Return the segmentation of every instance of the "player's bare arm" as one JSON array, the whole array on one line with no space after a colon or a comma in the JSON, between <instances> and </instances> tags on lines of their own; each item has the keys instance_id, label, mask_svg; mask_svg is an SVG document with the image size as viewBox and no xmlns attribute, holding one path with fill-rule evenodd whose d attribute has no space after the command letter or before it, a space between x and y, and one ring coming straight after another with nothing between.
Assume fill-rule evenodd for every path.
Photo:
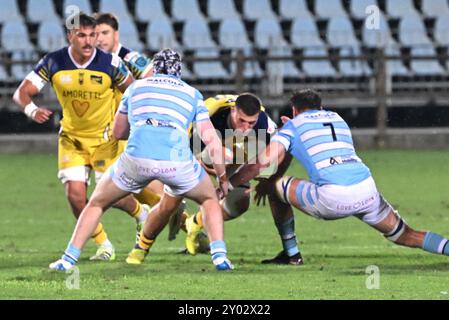
<instances>
[{"instance_id":1,"label":"player's bare arm","mask_svg":"<svg viewBox=\"0 0 449 320\"><path fill-rule=\"evenodd\" d=\"M130 126L128 120L127 115L119 112L119 111L116 112L113 130L113 135L115 139L120 140L127 140L129 136L130 128Z\"/></svg>"},{"instance_id":2,"label":"player's bare arm","mask_svg":"<svg viewBox=\"0 0 449 320\"><path fill-rule=\"evenodd\" d=\"M228 181L226 175L225 161L224 154L222 151L222 144L220 139L217 134L213 125L209 120L202 121L197 122L197 129L199 133L201 139L204 143L208 150L210 159L212 159L213 167L218 179L220 187L222 193L221 196L224 197L228 194Z\"/></svg>"},{"instance_id":3,"label":"player's bare arm","mask_svg":"<svg viewBox=\"0 0 449 320\"><path fill-rule=\"evenodd\" d=\"M43 107L39 107L32 102L32 97L38 94L40 90L28 79L24 79L15 92L13 96L13 100L15 104L22 108L24 113L30 118L34 121L41 124L48 121L53 112L48 109Z\"/></svg>"}]
</instances>

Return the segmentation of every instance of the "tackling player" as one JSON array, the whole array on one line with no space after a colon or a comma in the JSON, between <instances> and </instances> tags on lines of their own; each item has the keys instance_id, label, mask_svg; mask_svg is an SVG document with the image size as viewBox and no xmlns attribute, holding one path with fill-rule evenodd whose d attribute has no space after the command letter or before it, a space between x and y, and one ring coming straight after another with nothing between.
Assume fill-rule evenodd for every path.
<instances>
[{"instance_id":1,"label":"tackling player","mask_svg":"<svg viewBox=\"0 0 449 320\"><path fill-rule=\"evenodd\" d=\"M248 181L258 175L259 171L273 162L282 163L277 172L268 179L260 182L256 188L256 200L258 204L268 195L273 213L283 223L277 224L282 238L291 239L283 243L284 249L271 261L282 264L289 263L294 255L300 255L296 243L292 206L313 217L326 220L332 220L354 216L379 231L389 240L399 245L416 248L421 248L426 251L449 256L449 240L432 232L417 231L408 226L398 213L379 193L369 170L355 152L350 129L344 120L337 113L321 109L321 98L318 93L312 90L302 90L292 95L291 102L294 118L286 123L280 131L273 137L269 146L260 153L255 164L245 165L231 180L231 184L239 185ZM292 156L300 162L307 171L310 181L293 177L283 177L291 161Z\"/></svg>"},{"instance_id":2,"label":"tackling player","mask_svg":"<svg viewBox=\"0 0 449 320\"><path fill-rule=\"evenodd\" d=\"M58 177L64 185L66 195L73 214L77 219L87 203L87 187L89 183L90 173L94 171L96 182L124 149L112 135L112 129L116 106L113 87L123 92L133 82L133 78L119 58L95 48L96 38L96 20L81 12L73 21L79 21L79 25L67 31L69 46L48 54L40 61L36 67L22 82L14 94L14 102L21 107L29 118L38 123L48 121L52 113L48 108L36 106L32 100L33 96L37 95L47 83L51 83L62 109L62 117L58 141ZM113 260L115 256L114 248L108 238L100 222L91 236L99 247L92 260ZM146 219L147 210L130 195L116 203L115 207L120 208L136 219L138 226Z\"/></svg>"}]
</instances>

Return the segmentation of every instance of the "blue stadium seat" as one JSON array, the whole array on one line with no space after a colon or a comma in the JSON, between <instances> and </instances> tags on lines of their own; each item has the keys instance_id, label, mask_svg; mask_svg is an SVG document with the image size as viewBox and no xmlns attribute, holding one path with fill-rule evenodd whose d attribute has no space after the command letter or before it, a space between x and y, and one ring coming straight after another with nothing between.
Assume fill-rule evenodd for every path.
<instances>
[{"instance_id":1,"label":"blue stadium seat","mask_svg":"<svg viewBox=\"0 0 449 320\"><path fill-rule=\"evenodd\" d=\"M229 76L227 72L222 65L220 61L199 61L194 63L193 68L194 73L200 78L207 79L225 79ZM218 50L212 49L199 49L195 51L195 58L219 58L219 54Z\"/></svg>"},{"instance_id":2,"label":"blue stadium seat","mask_svg":"<svg viewBox=\"0 0 449 320\"><path fill-rule=\"evenodd\" d=\"M440 44L444 45L445 46L449 46L449 15L445 16L441 16L436 20L434 36L436 41Z\"/></svg>"},{"instance_id":3,"label":"blue stadium seat","mask_svg":"<svg viewBox=\"0 0 449 320\"><path fill-rule=\"evenodd\" d=\"M366 25L362 26L362 40L364 44L369 47L385 47L394 42L393 38L390 31L388 23L384 15L382 13L379 18L379 26L374 28L368 28Z\"/></svg>"},{"instance_id":4,"label":"blue stadium seat","mask_svg":"<svg viewBox=\"0 0 449 320\"><path fill-rule=\"evenodd\" d=\"M199 19L204 20L204 17L199 8L197 0L172 0L172 17L177 20L182 21L188 20Z\"/></svg>"},{"instance_id":5,"label":"blue stadium seat","mask_svg":"<svg viewBox=\"0 0 449 320\"><path fill-rule=\"evenodd\" d=\"M50 21L46 21L41 23L39 27L37 36L39 48L44 51L49 52L58 50L66 45L66 39L63 28L60 22Z\"/></svg>"},{"instance_id":6,"label":"blue stadium seat","mask_svg":"<svg viewBox=\"0 0 449 320\"><path fill-rule=\"evenodd\" d=\"M410 65L413 72L418 75L423 75L436 76L444 74L444 70L437 60L438 59L425 60L421 60L413 59L413 57L428 56L435 56L436 54L435 49L431 46L427 46L423 47L422 46L418 47L413 47L411 51L412 60Z\"/></svg>"},{"instance_id":7,"label":"blue stadium seat","mask_svg":"<svg viewBox=\"0 0 449 320\"><path fill-rule=\"evenodd\" d=\"M377 0L352 0L350 6L350 11L353 16L360 19L365 18L367 17L366 10L366 8L373 5L378 6L378 4Z\"/></svg>"},{"instance_id":8,"label":"blue stadium seat","mask_svg":"<svg viewBox=\"0 0 449 320\"><path fill-rule=\"evenodd\" d=\"M264 73L260 66L258 61L252 60L248 60L250 61L245 61L244 65L243 76L246 79L260 79L264 74ZM230 75L235 76L237 70L237 66L236 62L232 62L230 66ZM248 48L243 51L245 57L254 57L253 51ZM236 57L236 51L232 52L232 57Z\"/></svg>"},{"instance_id":9,"label":"blue stadium seat","mask_svg":"<svg viewBox=\"0 0 449 320\"><path fill-rule=\"evenodd\" d=\"M171 22L167 19L163 19L161 20L157 20L151 21L147 28L146 36L147 40L147 44L150 50L157 51L161 50L161 48L165 48L169 47L174 48L179 48L179 44L177 43L174 31Z\"/></svg>"},{"instance_id":10,"label":"blue stadium seat","mask_svg":"<svg viewBox=\"0 0 449 320\"><path fill-rule=\"evenodd\" d=\"M345 16L347 15L342 5L340 0L315 0L315 12L319 17L323 18L327 18L339 16Z\"/></svg>"},{"instance_id":11,"label":"blue stadium seat","mask_svg":"<svg viewBox=\"0 0 449 320\"><path fill-rule=\"evenodd\" d=\"M399 36L401 43L407 46L428 45L432 44L427 35L425 27L423 21L420 16L417 14L415 15L404 16L401 20L399 26Z\"/></svg>"},{"instance_id":12,"label":"blue stadium seat","mask_svg":"<svg viewBox=\"0 0 449 320\"><path fill-rule=\"evenodd\" d=\"M6 22L3 26L1 33L2 46L5 50L12 51L21 50L28 51L32 51L34 50L33 46L29 40L28 35L28 31L24 23L19 20L15 21Z\"/></svg>"},{"instance_id":13,"label":"blue stadium seat","mask_svg":"<svg viewBox=\"0 0 449 320\"><path fill-rule=\"evenodd\" d=\"M359 42L356 37L351 21L345 16L339 17L332 17L329 21L327 28L327 39L328 43L332 46L338 47L343 46L359 46Z\"/></svg>"},{"instance_id":14,"label":"blue stadium seat","mask_svg":"<svg viewBox=\"0 0 449 320\"><path fill-rule=\"evenodd\" d=\"M425 15L431 17L448 17L449 15L449 8L448 1L446 0L422 0L422 10Z\"/></svg>"},{"instance_id":15,"label":"blue stadium seat","mask_svg":"<svg viewBox=\"0 0 449 320\"><path fill-rule=\"evenodd\" d=\"M395 17L403 17L413 15L417 15L418 13L413 4L413 0L387 0L386 5L386 11L390 16Z\"/></svg>"},{"instance_id":16,"label":"blue stadium seat","mask_svg":"<svg viewBox=\"0 0 449 320\"><path fill-rule=\"evenodd\" d=\"M387 60L386 65L387 70L387 74L391 75L392 76L406 76L410 74L409 70L406 67L402 61L402 60L397 59L395 60ZM397 56L401 57L401 53L400 50L397 45L391 45L385 48L385 54L389 56Z\"/></svg>"},{"instance_id":17,"label":"blue stadium seat","mask_svg":"<svg viewBox=\"0 0 449 320\"><path fill-rule=\"evenodd\" d=\"M120 34L120 38L124 45L129 48L133 50L139 51L143 50L144 46L140 40L139 37L138 31L135 24L132 22L130 23L121 23L119 27Z\"/></svg>"},{"instance_id":18,"label":"blue stadium seat","mask_svg":"<svg viewBox=\"0 0 449 320\"><path fill-rule=\"evenodd\" d=\"M318 29L314 19L305 17L303 18L297 18L293 21L291 29L291 40L292 46L297 48L312 47L323 47L324 43L320 37Z\"/></svg>"},{"instance_id":19,"label":"blue stadium seat","mask_svg":"<svg viewBox=\"0 0 449 320\"><path fill-rule=\"evenodd\" d=\"M277 20L268 18L259 19L256 23L254 33L255 37L255 46L259 48L267 49L274 46L287 46L287 42L284 40L281 27Z\"/></svg>"},{"instance_id":20,"label":"blue stadium seat","mask_svg":"<svg viewBox=\"0 0 449 320\"><path fill-rule=\"evenodd\" d=\"M63 8L63 15L66 16L65 12L65 8L66 8L71 5L77 6L80 10L81 11L89 14L92 13L92 8L89 0L64 0Z\"/></svg>"},{"instance_id":21,"label":"blue stadium seat","mask_svg":"<svg viewBox=\"0 0 449 320\"><path fill-rule=\"evenodd\" d=\"M328 60L304 60L302 66L303 71L309 76L322 77L332 77L336 76L336 72ZM303 52L304 57L328 57L327 51L323 48L305 48Z\"/></svg>"},{"instance_id":22,"label":"blue stadium seat","mask_svg":"<svg viewBox=\"0 0 449 320\"><path fill-rule=\"evenodd\" d=\"M28 19L32 22L37 23L45 21L54 20L58 21L60 19L57 15L54 8L53 1L51 0L28 0L27 7L27 15Z\"/></svg>"},{"instance_id":23,"label":"blue stadium seat","mask_svg":"<svg viewBox=\"0 0 449 320\"><path fill-rule=\"evenodd\" d=\"M24 79L33 69L34 68L34 64L20 64L16 63L12 65L11 70L11 74L12 78L18 81L20 81ZM36 61L38 61L38 57L34 51L29 51L25 52L21 51L14 51L11 58L12 61L15 62L23 60Z\"/></svg>"},{"instance_id":24,"label":"blue stadium seat","mask_svg":"<svg viewBox=\"0 0 449 320\"><path fill-rule=\"evenodd\" d=\"M1 2L2 6L2 8L0 11L0 23L8 22L9 21L22 20L22 18L19 12L19 11L16 0L5 0Z\"/></svg>"},{"instance_id":25,"label":"blue stadium seat","mask_svg":"<svg viewBox=\"0 0 449 320\"><path fill-rule=\"evenodd\" d=\"M239 15L235 7L234 1L232 0L209 0L208 3L208 16L212 19L220 20L227 19L234 19L239 17Z\"/></svg>"},{"instance_id":26,"label":"blue stadium seat","mask_svg":"<svg viewBox=\"0 0 449 320\"><path fill-rule=\"evenodd\" d=\"M306 0L280 0L279 5L279 12L281 16L281 17L289 19L302 18L310 18L313 16L310 12L307 7Z\"/></svg>"},{"instance_id":27,"label":"blue stadium seat","mask_svg":"<svg viewBox=\"0 0 449 320\"><path fill-rule=\"evenodd\" d=\"M235 18L225 19L221 22L219 27L218 36L220 45L228 49L241 49L250 48L251 44L246 33L245 28L241 19L233 17Z\"/></svg>"},{"instance_id":28,"label":"blue stadium seat","mask_svg":"<svg viewBox=\"0 0 449 320\"><path fill-rule=\"evenodd\" d=\"M0 81L6 81L10 78L7 72L3 66L4 65L0 65Z\"/></svg>"},{"instance_id":29,"label":"blue stadium seat","mask_svg":"<svg viewBox=\"0 0 449 320\"><path fill-rule=\"evenodd\" d=\"M276 16L271 7L270 0L244 0L243 5L243 14L245 18L257 20L255 19L275 19Z\"/></svg>"},{"instance_id":30,"label":"blue stadium seat","mask_svg":"<svg viewBox=\"0 0 449 320\"><path fill-rule=\"evenodd\" d=\"M281 61L271 61L267 62L267 70L277 70L280 76L284 78L297 78L301 76L300 72L293 61L283 60ZM293 55L292 50L287 47L277 47L269 50L268 57L292 57Z\"/></svg>"},{"instance_id":31,"label":"blue stadium seat","mask_svg":"<svg viewBox=\"0 0 449 320\"><path fill-rule=\"evenodd\" d=\"M99 12L103 12L104 13L108 12L112 13L116 16L118 17L120 25L120 30L122 25L130 23L133 23L133 20L127 6L126 1L127 0L100 0L99 8Z\"/></svg>"},{"instance_id":32,"label":"blue stadium seat","mask_svg":"<svg viewBox=\"0 0 449 320\"><path fill-rule=\"evenodd\" d=\"M168 20L169 18L165 12L162 4L162 0L137 0L135 10L137 20L141 21L150 22L157 20Z\"/></svg>"},{"instance_id":33,"label":"blue stadium seat","mask_svg":"<svg viewBox=\"0 0 449 320\"><path fill-rule=\"evenodd\" d=\"M215 48L216 46L212 39L207 23L204 19L194 19L190 20L187 20L184 25L183 32L183 44L185 48L192 49Z\"/></svg>"},{"instance_id":34,"label":"blue stadium seat","mask_svg":"<svg viewBox=\"0 0 449 320\"><path fill-rule=\"evenodd\" d=\"M181 79L188 82L189 81L194 78L192 73L187 67L184 63L182 63L181 72Z\"/></svg>"},{"instance_id":35,"label":"blue stadium seat","mask_svg":"<svg viewBox=\"0 0 449 320\"><path fill-rule=\"evenodd\" d=\"M372 72L368 65L366 61L358 60L340 60L339 64L339 68L342 75L347 76L363 76L372 75ZM357 47L344 47L340 49L339 53L340 57L358 56L362 54L360 48L356 46Z\"/></svg>"}]
</instances>

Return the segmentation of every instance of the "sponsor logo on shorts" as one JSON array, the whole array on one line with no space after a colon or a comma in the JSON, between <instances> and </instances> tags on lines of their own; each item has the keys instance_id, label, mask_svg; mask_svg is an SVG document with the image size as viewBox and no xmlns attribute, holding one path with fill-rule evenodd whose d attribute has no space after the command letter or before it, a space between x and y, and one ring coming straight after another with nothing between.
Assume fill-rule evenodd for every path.
<instances>
[{"instance_id":1,"label":"sponsor logo on shorts","mask_svg":"<svg viewBox=\"0 0 449 320\"><path fill-rule=\"evenodd\" d=\"M367 205L375 200L375 197L373 196L370 197L366 199L361 201L359 201L349 205L345 204L338 204L337 206L337 210L346 211L350 211L357 210L363 207L367 206Z\"/></svg>"}]
</instances>

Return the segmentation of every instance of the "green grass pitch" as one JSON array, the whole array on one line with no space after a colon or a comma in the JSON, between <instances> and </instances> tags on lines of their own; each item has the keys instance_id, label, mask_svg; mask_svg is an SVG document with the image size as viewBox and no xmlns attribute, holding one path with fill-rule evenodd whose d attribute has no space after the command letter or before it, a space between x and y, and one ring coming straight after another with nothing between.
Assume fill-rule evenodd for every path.
<instances>
[{"instance_id":1,"label":"green grass pitch","mask_svg":"<svg viewBox=\"0 0 449 320\"><path fill-rule=\"evenodd\" d=\"M243 216L224 225L229 254L236 268L233 272L221 273L215 271L208 255L189 256L177 254L183 247L184 236L181 232L175 241L168 243L166 230L161 234L143 266L128 266L124 261L134 239L134 221L118 210L107 212L103 221L109 236L117 251L117 260L109 263L92 263L87 258L96 251L92 241L87 245L79 263L79 289L68 289L66 282L71 275L52 272L47 269L49 263L60 257L69 239L75 223L65 199L62 186L56 178L56 155L0 155L0 299L449 299L449 257L429 254L417 249L402 248L387 241L375 231L354 218L330 222L318 221L296 212L296 231L305 263L304 267L260 265L260 259L274 256L280 250L281 245L268 208L254 206ZM449 237L449 153L445 151L367 151L359 154L371 169L380 190L411 226L423 230L430 230ZM366 270L373 265L379 268L379 289L368 289L365 283L372 283ZM304 177L302 169L296 164L288 173Z\"/></svg>"}]
</instances>

